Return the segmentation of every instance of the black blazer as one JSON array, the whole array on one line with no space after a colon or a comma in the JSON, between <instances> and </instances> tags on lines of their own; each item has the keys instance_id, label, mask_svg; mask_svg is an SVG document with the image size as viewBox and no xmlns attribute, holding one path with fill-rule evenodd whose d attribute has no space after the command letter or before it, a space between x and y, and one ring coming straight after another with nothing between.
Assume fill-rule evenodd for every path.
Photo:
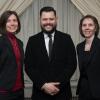
<instances>
[{"instance_id":1,"label":"black blazer","mask_svg":"<svg viewBox=\"0 0 100 100\"><path fill-rule=\"evenodd\" d=\"M100 77L99 79L100 73L100 39L96 37L95 37L92 44L90 52L91 52L89 60L86 67L86 72L88 80L89 87L91 92L93 96L93 97L100 98ZM80 85L81 87L81 80L82 78L81 74L83 70L82 71L83 67L82 62L84 47L85 49L85 41L83 42L79 44L78 43L77 50L79 63L80 75L80 77L77 89L78 92L81 92L80 87L81 89Z\"/></svg>"},{"instance_id":2,"label":"black blazer","mask_svg":"<svg viewBox=\"0 0 100 100\"><path fill-rule=\"evenodd\" d=\"M76 54L75 50L74 45L70 36L59 31L57 31L55 32L53 48L51 56L51 60L49 62L49 60L45 45L44 36L42 32L39 33L29 38L26 49L25 58L25 68L26 72L30 78L33 82L33 98L36 98L33 100L49 100L51 97L47 96L44 92L41 91L41 88L44 83L49 82L60 82L61 84L60 89L61 87L61 92L57 95L59 95L57 100L66 100L66 97L70 97L71 96L70 83L70 79L74 72L76 68ZM46 98L45 98L46 96L48 97Z\"/></svg>"},{"instance_id":3,"label":"black blazer","mask_svg":"<svg viewBox=\"0 0 100 100\"><path fill-rule=\"evenodd\" d=\"M15 83L17 71L17 66L15 57L12 46L9 40L6 35L2 35L4 36L0 36L0 89L4 89L10 91L14 85ZM23 68L23 63L24 55L23 48L23 44L18 38L17 40L20 48L21 54L21 58L22 56L21 61L21 67ZM22 73L22 81L23 79L23 72ZM23 69L21 70L23 71Z\"/></svg>"}]
</instances>

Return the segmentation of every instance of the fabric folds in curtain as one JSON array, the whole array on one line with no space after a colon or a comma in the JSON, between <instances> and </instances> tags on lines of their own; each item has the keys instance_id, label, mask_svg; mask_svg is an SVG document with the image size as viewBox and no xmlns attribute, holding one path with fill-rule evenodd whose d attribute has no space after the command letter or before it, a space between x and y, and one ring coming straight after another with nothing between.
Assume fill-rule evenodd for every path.
<instances>
[{"instance_id":1,"label":"fabric folds in curtain","mask_svg":"<svg viewBox=\"0 0 100 100\"><path fill-rule=\"evenodd\" d=\"M33 0L0 0L0 16L4 11L8 10L12 10L16 11L19 15L33 2Z\"/></svg>"},{"instance_id":2,"label":"fabric folds in curtain","mask_svg":"<svg viewBox=\"0 0 100 100\"><path fill-rule=\"evenodd\" d=\"M71 0L74 5L78 8L83 15L85 15L89 14L94 15L98 20L100 25L100 0Z\"/></svg>"}]
</instances>

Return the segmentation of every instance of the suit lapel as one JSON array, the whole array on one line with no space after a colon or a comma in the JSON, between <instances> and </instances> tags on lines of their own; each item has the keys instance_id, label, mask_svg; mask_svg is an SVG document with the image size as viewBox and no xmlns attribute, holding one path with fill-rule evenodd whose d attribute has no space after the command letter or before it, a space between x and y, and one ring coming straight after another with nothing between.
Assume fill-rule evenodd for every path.
<instances>
[{"instance_id":1,"label":"suit lapel","mask_svg":"<svg viewBox=\"0 0 100 100\"><path fill-rule=\"evenodd\" d=\"M58 43L59 39L59 36L58 31L55 31L54 39L52 49L51 56L50 60L48 56L48 55L45 44L44 36L42 32L40 34L40 41L43 55L50 61L48 62L51 62L55 56L56 48L58 47L56 47Z\"/></svg>"},{"instance_id":2,"label":"suit lapel","mask_svg":"<svg viewBox=\"0 0 100 100\"><path fill-rule=\"evenodd\" d=\"M51 55L51 62L55 56L55 53L57 48L57 44L60 44L58 43L59 39L59 35L57 29L55 32L53 44Z\"/></svg>"},{"instance_id":3,"label":"suit lapel","mask_svg":"<svg viewBox=\"0 0 100 100\"><path fill-rule=\"evenodd\" d=\"M49 59L48 55L45 44L44 36L42 32L40 34L40 38L39 36L40 40L39 38L40 42L40 46L42 53L46 59Z\"/></svg>"}]
</instances>

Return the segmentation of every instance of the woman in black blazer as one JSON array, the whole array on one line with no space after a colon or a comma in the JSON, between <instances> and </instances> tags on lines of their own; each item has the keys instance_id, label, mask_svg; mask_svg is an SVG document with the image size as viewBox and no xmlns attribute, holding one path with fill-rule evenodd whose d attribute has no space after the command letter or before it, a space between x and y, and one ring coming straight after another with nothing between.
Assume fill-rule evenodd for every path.
<instances>
[{"instance_id":1,"label":"woman in black blazer","mask_svg":"<svg viewBox=\"0 0 100 100\"><path fill-rule=\"evenodd\" d=\"M79 100L100 100L100 77L99 79L100 73L100 39L97 37L99 32L99 25L97 20L94 16L90 15L87 15L83 17L80 21L79 29L80 33L85 39L85 40L77 45L77 50L79 65L80 72L80 76L77 89L77 93L79 96Z\"/></svg>"},{"instance_id":2,"label":"woman in black blazer","mask_svg":"<svg viewBox=\"0 0 100 100\"><path fill-rule=\"evenodd\" d=\"M17 13L13 11L6 11L1 15L0 20L0 100L24 100L24 89L23 72L23 61L24 55L23 48L23 44L20 40L16 38L15 34L16 34L20 31L20 27L21 28L19 19Z\"/></svg>"}]
</instances>

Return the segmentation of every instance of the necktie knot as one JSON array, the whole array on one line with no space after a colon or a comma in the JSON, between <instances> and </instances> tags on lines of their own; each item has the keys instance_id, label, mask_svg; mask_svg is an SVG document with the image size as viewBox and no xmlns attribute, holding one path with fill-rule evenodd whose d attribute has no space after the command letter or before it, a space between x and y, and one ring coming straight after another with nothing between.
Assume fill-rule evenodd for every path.
<instances>
[{"instance_id":1,"label":"necktie knot","mask_svg":"<svg viewBox=\"0 0 100 100\"><path fill-rule=\"evenodd\" d=\"M47 35L49 36L47 37L52 38L52 35L50 34Z\"/></svg>"}]
</instances>

